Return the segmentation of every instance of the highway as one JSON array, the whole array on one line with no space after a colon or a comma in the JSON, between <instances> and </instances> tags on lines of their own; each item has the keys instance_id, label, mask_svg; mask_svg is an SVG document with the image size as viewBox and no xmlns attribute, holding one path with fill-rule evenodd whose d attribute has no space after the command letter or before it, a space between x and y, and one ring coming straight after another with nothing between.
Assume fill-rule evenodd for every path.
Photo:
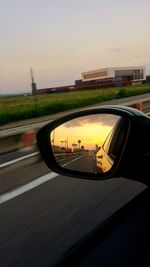
<instances>
[{"instance_id":1,"label":"highway","mask_svg":"<svg viewBox=\"0 0 150 267\"><path fill-rule=\"evenodd\" d=\"M95 228L108 218L146 188L146 186L140 183L128 180L124 178L115 178L103 181L94 181L84 180L60 176L50 171L38 155L35 157L30 157L0 169L0 228L0 267L41 267L52 266L59 261L59 259L79 241ZM92 170L92 160L88 157L88 165L84 158L80 157L74 162L67 163L67 167L72 166L75 168L82 166L82 170L89 168L88 170ZM8 159L12 160L13 156L6 158L3 163Z\"/></svg>"},{"instance_id":2,"label":"highway","mask_svg":"<svg viewBox=\"0 0 150 267\"><path fill-rule=\"evenodd\" d=\"M51 266L72 246L96 226L108 217L133 197L144 189L143 185L133 182L129 182L124 179L114 179L107 181L87 181L57 176L55 178L17 197L3 203L0 207L1 220L0 221L1 236L0 241L0 252L1 266ZM21 171L25 174L32 170L25 168ZM45 166L40 165L40 172L44 171ZM36 173L29 172L32 175L36 175Z\"/></svg>"},{"instance_id":3,"label":"highway","mask_svg":"<svg viewBox=\"0 0 150 267\"><path fill-rule=\"evenodd\" d=\"M42 161L32 163L26 162L26 166L21 162L6 169L2 170L3 183L10 184L6 179L14 180L16 175L22 180L27 182L30 177L43 179L40 185L30 188L31 182L30 182L27 190L17 195L15 193L15 189L9 192L10 199L7 193L2 192L1 197L0 213L1 215L0 226L0 266L4 267L13 266L17 267L26 266L53 266L63 255L67 251L83 237L91 231L117 210L123 206L135 196L145 189L145 186L139 183L120 178L116 178L105 181L92 181L68 178L57 175L50 172ZM43 181L46 173L51 178L45 182ZM10 191L3 185L3 189L5 187L5 191Z\"/></svg>"}]
</instances>

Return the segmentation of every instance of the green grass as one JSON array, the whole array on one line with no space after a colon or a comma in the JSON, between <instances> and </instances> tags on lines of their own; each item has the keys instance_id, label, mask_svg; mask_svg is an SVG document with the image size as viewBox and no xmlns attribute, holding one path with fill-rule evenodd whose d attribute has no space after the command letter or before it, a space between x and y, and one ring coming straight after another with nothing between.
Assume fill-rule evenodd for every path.
<instances>
[{"instance_id":1,"label":"green grass","mask_svg":"<svg viewBox=\"0 0 150 267\"><path fill-rule=\"evenodd\" d=\"M33 96L26 96L4 97L0 97L0 125L2 125L15 121L38 117L59 112L89 105L116 98L120 98L137 95L139 94L150 93L150 84L146 84L136 87L121 87L111 88L95 89L72 92L56 93L55 94L39 95L36 96L37 100L36 105Z\"/></svg>"}]
</instances>

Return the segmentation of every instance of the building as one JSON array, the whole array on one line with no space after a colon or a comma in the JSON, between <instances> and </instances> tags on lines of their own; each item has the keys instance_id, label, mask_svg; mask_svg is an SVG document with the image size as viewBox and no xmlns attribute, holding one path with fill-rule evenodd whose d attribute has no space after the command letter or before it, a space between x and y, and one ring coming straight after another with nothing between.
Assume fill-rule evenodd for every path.
<instances>
[{"instance_id":1,"label":"building","mask_svg":"<svg viewBox=\"0 0 150 267\"><path fill-rule=\"evenodd\" d=\"M75 83L76 85L96 83L103 82L122 82L126 81L134 83L135 82L141 82L145 80L146 79L145 68L144 66L140 66L136 67L125 67L107 68L100 69L84 72L82 74L82 80L79 80L75 81Z\"/></svg>"},{"instance_id":2,"label":"building","mask_svg":"<svg viewBox=\"0 0 150 267\"><path fill-rule=\"evenodd\" d=\"M35 94L35 93L40 94L45 94L67 92L78 90L98 88L117 86L137 85L150 81L146 76L146 71L144 66L137 66L133 67L125 67L107 68L99 69L85 72L81 73L82 79L76 80L75 79L75 84L55 87L45 88L36 90L36 84L34 84L33 74L31 71L32 83L32 93Z\"/></svg>"}]
</instances>

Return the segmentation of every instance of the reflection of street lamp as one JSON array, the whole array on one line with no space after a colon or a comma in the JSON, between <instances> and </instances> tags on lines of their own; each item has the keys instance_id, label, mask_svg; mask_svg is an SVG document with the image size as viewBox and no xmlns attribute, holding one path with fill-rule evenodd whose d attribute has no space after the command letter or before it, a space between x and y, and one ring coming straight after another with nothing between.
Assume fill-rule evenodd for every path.
<instances>
[{"instance_id":1,"label":"reflection of street lamp","mask_svg":"<svg viewBox=\"0 0 150 267\"><path fill-rule=\"evenodd\" d=\"M65 148L68 148L68 138L65 140L60 141L61 143L62 146L64 142Z\"/></svg>"},{"instance_id":2,"label":"reflection of street lamp","mask_svg":"<svg viewBox=\"0 0 150 267\"><path fill-rule=\"evenodd\" d=\"M65 142L65 149L67 146L67 141L65 139L64 144Z\"/></svg>"},{"instance_id":3,"label":"reflection of street lamp","mask_svg":"<svg viewBox=\"0 0 150 267\"><path fill-rule=\"evenodd\" d=\"M81 140L78 140L79 148L80 149Z\"/></svg>"}]
</instances>

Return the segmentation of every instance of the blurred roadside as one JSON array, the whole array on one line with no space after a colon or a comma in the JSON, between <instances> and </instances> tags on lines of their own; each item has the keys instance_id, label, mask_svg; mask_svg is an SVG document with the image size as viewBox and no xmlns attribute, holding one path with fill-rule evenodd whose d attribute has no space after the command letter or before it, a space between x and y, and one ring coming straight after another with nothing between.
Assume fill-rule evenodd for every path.
<instances>
[{"instance_id":1,"label":"blurred roadside","mask_svg":"<svg viewBox=\"0 0 150 267\"><path fill-rule=\"evenodd\" d=\"M32 154L38 151L36 143L36 133L40 127L50 121L70 113L81 110L82 108L79 109L73 109L69 111L62 112L51 115L38 118L30 119L7 124L0 128L0 165L18 158L23 158L24 156ZM108 101L102 102L98 104L88 106L87 108L96 107L104 105L124 105L131 106L137 108L141 110L145 108L150 108L150 93L148 94L140 95L119 99L115 99Z\"/></svg>"}]
</instances>

